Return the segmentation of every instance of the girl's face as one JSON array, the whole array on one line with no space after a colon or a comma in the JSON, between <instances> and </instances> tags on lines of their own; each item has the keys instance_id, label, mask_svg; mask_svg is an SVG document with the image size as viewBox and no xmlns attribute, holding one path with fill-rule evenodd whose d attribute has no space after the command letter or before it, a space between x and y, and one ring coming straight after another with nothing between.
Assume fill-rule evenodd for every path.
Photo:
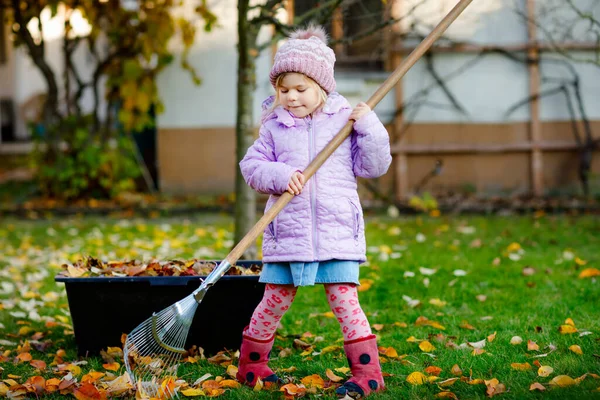
<instances>
[{"instance_id":1,"label":"girl's face","mask_svg":"<svg viewBox=\"0 0 600 400\"><path fill-rule=\"evenodd\" d=\"M296 118L303 118L309 115L318 108L321 102L320 95L315 83L312 82L302 74L298 73L288 73L281 79L280 84L277 88L281 105L287 110L291 112Z\"/></svg>"}]
</instances>

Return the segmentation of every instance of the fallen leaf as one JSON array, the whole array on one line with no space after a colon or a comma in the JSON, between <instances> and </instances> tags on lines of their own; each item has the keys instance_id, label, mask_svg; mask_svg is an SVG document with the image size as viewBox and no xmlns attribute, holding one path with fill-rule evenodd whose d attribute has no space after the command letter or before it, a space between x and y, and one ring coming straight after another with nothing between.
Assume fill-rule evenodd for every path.
<instances>
[{"instance_id":1,"label":"fallen leaf","mask_svg":"<svg viewBox=\"0 0 600 400\"><path fill-rule=\"evenodd\" d=\"M187 397L200 396L205 396L205 392L202 389L198 388L191 388L180 391L182 394Z\"/></svg>"},{"instance_id":2,"label":"fallen leaf","mask_svg":"<svg viewBox=\"0 0 600 400\"><path fill-rule=\"evenodd\" d=\"M467 343L470 347L480 349L486 346L486 341L484 338L483 340L476 342L467 342Z\"/></svg>"},{"instance_id":3,"label":"fallen leaf","mask_svg":"<svg viewBox=\"0 0 600 400\"><path fill-rule=\"evenodd\" d=\"M430 320L426 317L422 316L419 316L415 322L416 327L417 326L430 326L436 328L436 329L445 330L446 328L438 322Z\"/></svg>"},{"instance_id":4,"label":"fallen leaf","mask_svg":"<svg viewBox=\"0 0 600 400\"><path fill-rule=\"evenodd\" d=\"M512 363L511 366L513 369L521 371L531 370L532 366L528 363L527 362L525 363Z\"/></svg>"},{"instance_id":5,"label":"fallen leaf","mask_svg":"<svg viewBox=\"0 0 600 400\"><path fill-rule=\"evenodd\" d=\"M564 323L564 324L573 326L574 327L575 327L575 323L574 322L571 318L567 318Z\"/></svg>"},{"instance_id":6,"label":"fallen leaf","mask_svg":"<svg viewBox=\"0 0 600 400\"><path fill-rule=\"evenodd\" d=\"M333 382L338 382L344 379L343 377L340 377L336 375L335 374L330 368L326 369L326 373L327 378Z\"/></svg>"},{"instance_id":7,"label":"fallen leaf","mask_svg":"<svg viewBox=\"0 0 600 400\"><path fill-rule=\"evenodd\" d=\"M107 370L114 371L118 371L120 367L120 364L116 362L113 363L103 364L103 368L104 368Z\"/></svg>"},{"instance_id":8,"label":"fallen leaf","mask_svg":"<svg viewBox=\"0 0 600 400\"><path fill-rule=\"evenodd\" d=\"M499 382L496 378L494 378L490 380L485 380L484 382L487 388L486 393L489 397L492 397L498 394L500 394L506 392L506 388L504 384L500 383Z\"/></svg>"},{"instance_id":9,"label":"fallen leaf","mask_svg":"<svg viewBox=\"0 0 600 400\"><path fill-rule=\"evenodd\" d=\"M435 395L436 398L447 398L451 399L458 400L457 396L453 393L448 391L444 391Z\"/></svg>"},{"instance_id":10,"label":"fallen leaf","mask_svg":"<svg viewBox=\"0 0 600 400\"><path fill-rule=\"evenodd\" d=\"M392 347L384 348L386 347L379 347L379 353L387 357L392 358L397 358L399 357L397 351Z\"/></svg>"},{"instance_id":11,"label":"fallen leaf","mask_svg":"<svg viewBox=\"0 0 600 400\"><path fill-rule=\"evenodd\" d=\"M575 353L581 355L583 355L583 353L580 346L578 345L571 345L568 349Z\"/></svg>"},{"instance_id":12,"label":"fallen leaf","mask_svg":"<svg viewBox=\"0 0 600 400\"><path fill-rule=\"evenodd\" d=\"M488 342L492 343L491 342L496 338L496 333L498 332L494 332L494 333L488 336L487 338Z\"/></svg>"},{"instance_id":13,"label":"fallen leaf","mask_svg":"<svg viewBox=\"0 0 600 400\"><path fill-rule=\"evenodd\" d=\"M536 390L541 391L545 391L546 389L543 385L537 382L531 384L529 388L530 391Z\"/></svg>"},{"instance_id":14,"label":"fallen leaf","mask_svg":"<svg viewBox=\"0 0 600 400\"><path fill-rule=\"evenodd\" d=\"M241 385L237 380L229 379L224 379L219 381L218 382L220 387L223 388L236 388L241 387Z\"/></svg>"},{"instance_id":15,"label":"fallen leaf","mask_svg":"<svg viewBox=\"0 0 600 400\"><path fill-rule=\"evenodd\" d=\"M373 329L377 331L381 331L384 327L384 325L382 324L373 324L371 325Z\"/></svg>"},{"instance_id":16,"label":"fallen leaf","mask_svg":"<svg viewBox=\"0 0 600 400\"><path fill-rule=\"evenodd\" d=\"M231 377L236 378L237 373L238 371L238 367L232 364L230 364L227 368L226 373Z\"/></svg>"},{"instance_id":17,"label":"fallen leaf","mask_svg":"<svg viewBox=\"0 0 600 400\"><path fill-rule=\"evenodd\" d=\"M549 384L553 386L564 387L572 386L576 384L577 382L572 378L566 375L558 375L549 382Z\"/></svg>"},{"instance_id":18,"label":"fallen leaf","mask_svg":"<svg viewBox=\"0 0 600 400\"><path fill-rule=\"evenodd\" d=\"M429 304L431 304L438 307L443 307L448 303L445 301L443 301L438 298L432 298L434 299L430 299Z\"/></svg>"},{"instance_id":19,"label":"fallen leaf","mask_svg":"<svg viewBox=\"0 0 600 400\"><path fill-rule=\"evenodd\" d=\"M459 380L459 378L451 378L447 379L437 383L438 386L441 387L447 387L452 386L455 382Z\"/></svg>"},{"instance_id":20,"label":"fallen leaf","mask_svg":"<svg viewBox=\"0 0 600 400\"><path fill-rule=\"evenodd\" d=\"M459 326L461 328L471 330L475 330L475 327L470 324L465 320L463 320Z\"/></svg>"},{"instance_id":21,"label":"fallen leaf","mask_svg":"<svg viewBox=\"0 0 600 400\"><path fill-rule=\"evenodd\" d=\"M455 363L451 369L451 373L456 376L461 376L463 372L460 367L456 364Z\"/></svg>"},{"instance_id":22,"label":"fallen leaf","mask_svg":"<svg viewBox=\"0 0 600 400\"><path fill-rule=\"evenodd\" d=\"M587 268L583 270L582 270L580 274L579 273L579 278L588 278L593 277L600 276L600 270L596 268Z\"/></svg>"},{"instance_id":23,"label":"fallen leaf","mask_svg":"<svg viewBox=\"0 0 600 400\"><path fill-rule=\"evenodd\" d=\"M35 368L39 370L43 370L46 368L46 364L44 361L40 360L32 360L31 362L30 360L30 365Z\"/></svg>"},{"instance_id":24,"label":"fallen leaf","mask_svg":"<svg viewBox=\"0 0 600 400\"><path fill-rule=\"evenodd\" d=\"M426 368L425 371L427 374L435 376L439 376L442 371L443 370L439 367L435 366L430 366Z\"/></svg>"},{"instance_id":25,"label":"fallen leaf","mask_svg":"<svg viewBox=\"0 0 600 400\"><path fill-rule=\"evenodd\" d=\"M530 340L528 340L527 346L527 350L530 351L539 351L539 347L534 341Z\"/></svg>"},{"instance_id":26,"label":"fallen leaf","mask_svg":"<svg viewBox=\"0 0 600 400\"><path fill-rule=\"evenodd\" d=\"M421 385L427 382L427 377L423 373L416 371L417 372L413 372L407 376L406 381L411 384L414 385Z\"/></svg>"},{"instance_id":27,"label":"fallen leaf","mask_svg":"<svg viewBox=\"0 0 600 400\"><path fill-rule=\"evenodd\" d=\"M419 348L424 352L431 352L435 350L436 349L429 341L425 340L426 341L422 341L419 345Z\"/></svg>"},{"instance_id":28,"label":"fallen leaf","mask_svg":"<svg viewBox=\"0 0 600 400\"><path fill-rule=\"evenodd\" d=\"M577 328L571 325L561 325L559 328L559 332L562 334L570 334L578 332Z\"/></svg>"},{"instance_id":29,"label":"fallen leaf","mask_svg":"<svg viewBox=\"0 0 600 400\"><path fill-rule=\"evenodd\" d=\"M484 349L474 348L471 354L476 356L479 355L480 355L486 352Z\"/></svg>"},{"instance_id":30,"label":"fallen leaf","mask_svg":"<svg viewBox=\"0 0 600 400\"><path fill-rule=\"evenodd\" d=\"M546 377L553 373L553 368L549 366L540 366L538 370L538 375L542 377Z\"/></svg>"},{"instance_id":31,"label":"fallen leaf","mask_svg":"<svg viewBox=\"0 0 600 400\"><path fill-rule=\"evenodd\" d=\"M105 399L106 396L99 392L97 388L93 384L87 383L73 389L73 394L77 400L94 400Z\"/></svg>"},{"instance_id":32,"label":"fallen leaf","mask_svg":"<svg viewBox=\"0 0 600 400\"><path fill-rule=\"evenodd\" d=\"M298 385L291 383L281 386L280 391L284 392L286 396L301 397L306 393L306 388L298 386Z\"/></svg>"},{"instance_id":33,"label":"fallen leaf","mask_svg":"<svg viewBox=\"0 0 600 400\"><path fill-rule=\"evenodd\" d=\"M313 374L305 377L301 379L301 383L307 387L311 388L309 387L323 388L325 383L323 379L317 374Z\"/></svg>"},{"instance_id":34,"label":"fallen leaf","mask_svg":"<svg viewBox=\"0 0 600 400\"><path fill-rule=\"evenodd\" d=\"M523 339L521 337L517 336L513 336L510 341L510 344L513 345L517 345L523 342Z\"/></svg>"}]
</instances>

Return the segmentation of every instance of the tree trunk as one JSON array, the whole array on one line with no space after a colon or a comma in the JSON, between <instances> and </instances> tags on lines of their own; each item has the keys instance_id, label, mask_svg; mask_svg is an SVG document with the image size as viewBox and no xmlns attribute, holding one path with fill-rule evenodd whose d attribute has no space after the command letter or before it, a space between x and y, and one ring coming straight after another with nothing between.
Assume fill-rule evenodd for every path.
<instances>
[{"instance_id":1,"label":"tree trunk","mask_svg":"<svg viewBox=\"0 0 600 400\"><path fill-rule=\"evenodd\" d=\"M256 193L245 182L240 172L239 163L254 140L253 103L253 95L256 87L255 58L252 52L256 50L257 33L252 25L248 23L247 17L249 4L249 0L239 0L238 7L238 73L237 96L236 143L236 165L235 192L236 196L235 207L235 232L234 243L238 243L256 222ZM247 259L257 259L257 250L255 245L247 250L242 258Z\"/></svg>"},{"instance_id":2,"label":"tree trunk","mask_svg":"<svg viewBox=\"0 0 600 400\"><path fill-rule=\"evenodd\" d=\"M42 115L42 123L47 130L52 124L58 120L58 86L56 81L54 72L45 60L44 44L43 39L39 45L36 45L34 40L26 26L26 22L21 11L19 0L12 0L11 5L15 21L18 25L18 30L15 32L24 43L28 50L32 60L44 77L47 85L47 95ZM50 141L49 145L57 148L60 140L60 136L57 132L56 137L49 137ZM53 134L50 129L46 133L49 135ZM54 129L55 133L60 130Z\"/></svg>"}]
</instances>

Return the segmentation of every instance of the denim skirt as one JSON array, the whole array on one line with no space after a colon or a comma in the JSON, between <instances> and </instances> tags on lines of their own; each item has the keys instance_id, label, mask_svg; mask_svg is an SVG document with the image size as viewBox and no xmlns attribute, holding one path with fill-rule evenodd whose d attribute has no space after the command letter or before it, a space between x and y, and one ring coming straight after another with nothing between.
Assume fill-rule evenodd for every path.
<instances>
[{"instance_id":1,"label":"denim skirt","mask_svg":"<svg viewBox=\"0 0 600 400\"><path fill-rule=\"evenodd\" d=\"M264 264L260 275L259 282L277 284L292 284L297 287L300 286L312 286L316 284L335 283L353 283L359 285L359 261L337 260L330 260L319 262L291 262L269 263Z\"/></svg>"}]
</instances>

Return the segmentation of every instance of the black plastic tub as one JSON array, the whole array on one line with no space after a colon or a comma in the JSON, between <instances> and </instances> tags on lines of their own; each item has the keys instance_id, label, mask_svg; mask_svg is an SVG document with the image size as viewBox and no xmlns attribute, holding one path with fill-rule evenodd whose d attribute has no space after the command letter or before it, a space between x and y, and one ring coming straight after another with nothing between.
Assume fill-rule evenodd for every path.
<instances>
[{"instance_id":1,"label":"black plastic tub","mask_svg":"<svg viewBox=\"0 0 600 400\"><path fill-rule=\"evenodd\" d=\"M121 338L123 333L127 334L151 316L153 312L158 312L185 297L199 287L202 276L156 277L143 276L137 277L96 277L76 278L56 276L55 281L65 283L78 354L82 356L97 354L108 346L122 347ZM207 292L196 312L185 347L187 349L194 345L204 348L206 355L211 355L223 349L238 349L241 342L243 328L248 325L253 311L262 298L265 285L258 282L259 275L225 275L213 286ZM263 266L261 261L240 261L235 264L240 267L248 267L254 265Z\"/></svg>"}]
</instances>

